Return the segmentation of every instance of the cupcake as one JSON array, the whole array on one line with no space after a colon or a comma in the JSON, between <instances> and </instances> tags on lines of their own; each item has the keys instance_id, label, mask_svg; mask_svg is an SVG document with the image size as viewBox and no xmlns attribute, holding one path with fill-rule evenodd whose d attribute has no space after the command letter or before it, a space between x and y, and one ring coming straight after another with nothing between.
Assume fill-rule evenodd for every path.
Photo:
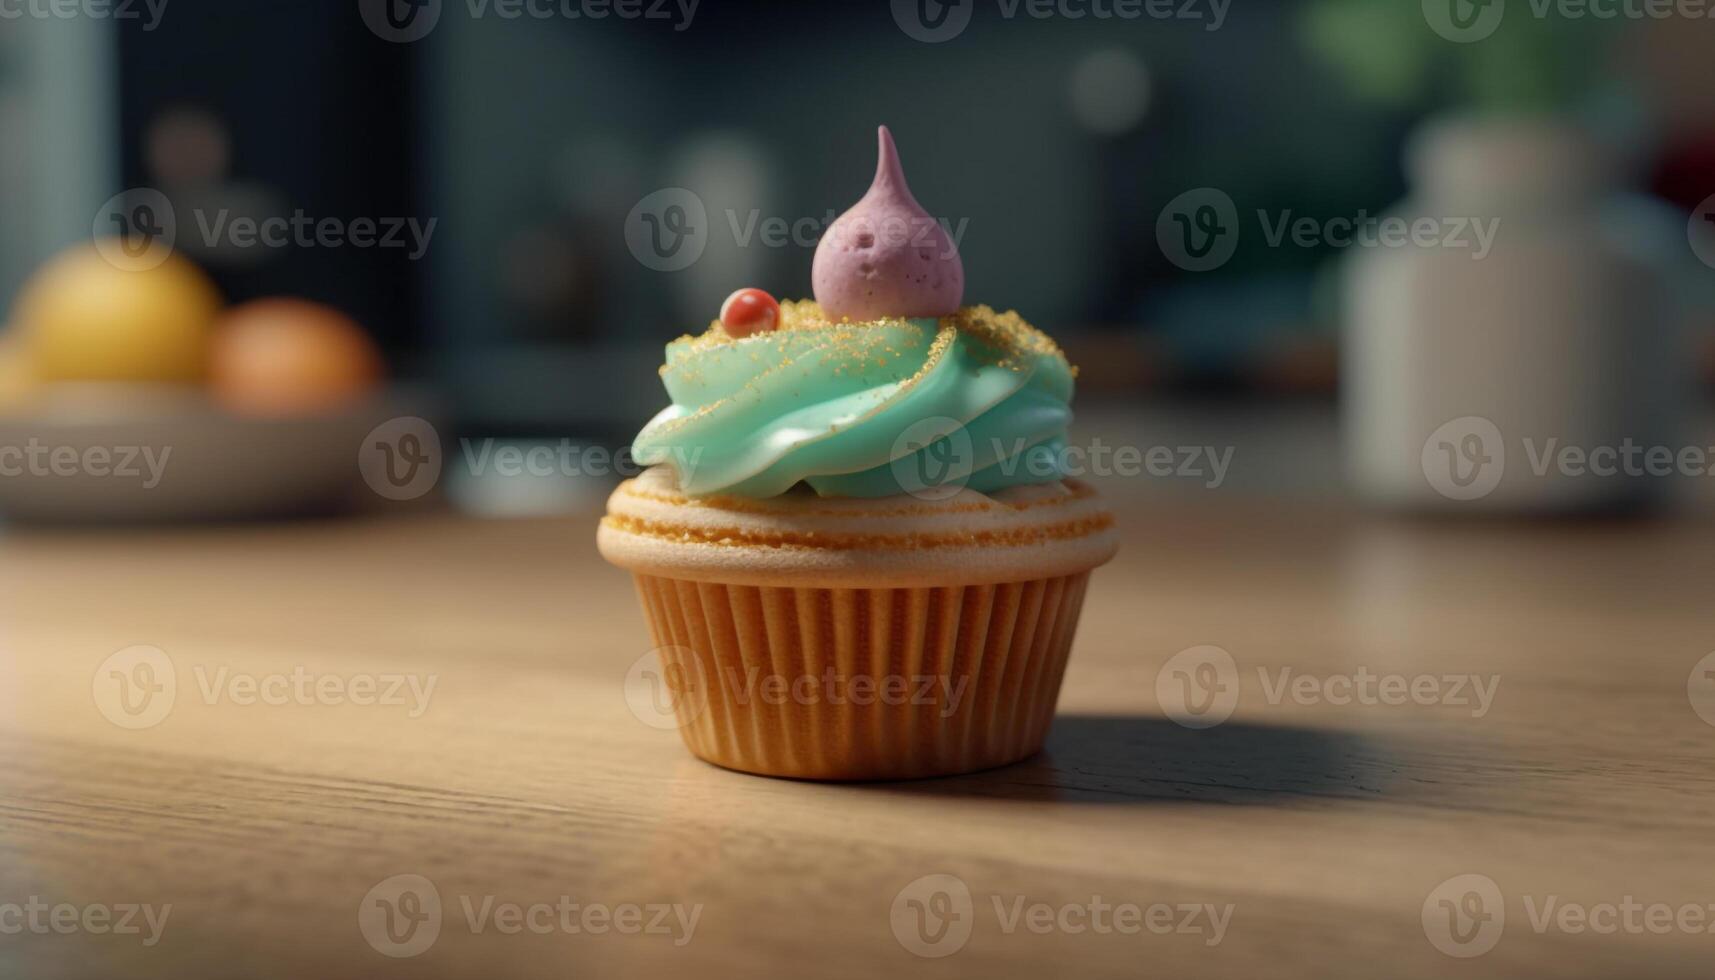
<instances>
[{"instance_id":1,"label":"cupcake","mask_svg":"<svg viewBox=\"0 0 1715 980\"><path fill-rule=\"evenodd\" d=\"M1118 545L1113 519L1091 488L1063 473L1075 372L1054 342L1014 313L963 305L964 276L954 241L914 200L885 126L874 183L863 199L826 230L814 259L811 301L777 303L760 289L739 290L705 332L669 343L661 374L671 402L634 440L633 458L650 468L614 491L597 536L602 555L633 574L671 692L675 722L692 753L719 766L760 774L827 780L893 779L955 774L1012 763L1038 752L1047 734L1091 570L1111 559Z\"/></svg>"}]
</instances>

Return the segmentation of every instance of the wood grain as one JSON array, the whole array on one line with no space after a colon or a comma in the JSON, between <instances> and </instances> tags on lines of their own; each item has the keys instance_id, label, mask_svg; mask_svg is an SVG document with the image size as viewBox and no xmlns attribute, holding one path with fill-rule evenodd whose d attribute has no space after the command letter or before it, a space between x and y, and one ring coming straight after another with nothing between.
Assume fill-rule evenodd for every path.
<instances>
[{"instance_id":1,"label":"wood grain","mask_svg":"<svg viewBox=\"0 0 1715 980\"><path fill-rule=\"evenodd\" d=\"M1048 752L1023 764L965 777L905 784L828 786L744 776L704 765L627 709L623 678L649 645L630 579L594 556L593 519L486 524L442 516L202 530L9 534L0 551L0 903L172 904L157 945L118 935L0 933L0 973L9 976L557 976L877 976L1705 976L1715 934L1535 930L1527 902L1715 904L1710 727L1693 710L1686 679L1712 647L1707 576L1715 529L1701 523L1534 526L1393 523L1310 509L1285 511L1186 501L1125 513L1122 557L1095 576ZM474 932L460 902L700 905L692 935ZM291 674L435 678L428 705L243 704L202 694L210 676ZM1017 903L1085 904L1232 906L1224 935L1005 930ZM1467 704L1345 704L1269 696L1285 668L1288 677L1467 675L1499 679L1486 714ZM1204 643L1227 649L1238 667L1239 706L1225 724L1193 731L1164 717L1156 675L1177 652ZM399 873L428 877L444 903L440 936L418 956L383 957L359 931L358 908L373 885ZM1423 903L1445 879L1470 872L1490 877L1504 894L1505 932L1486 955L1453 960L1426 938ZM903 887L935 872L956 875L971 891L969 942L947 958L916 957L896 937L890 912ZM166 653L178 679L172 711L154 727L124 730L100 711L97 669L112 653L142 643Z\"/></svg>"}]
</instances>

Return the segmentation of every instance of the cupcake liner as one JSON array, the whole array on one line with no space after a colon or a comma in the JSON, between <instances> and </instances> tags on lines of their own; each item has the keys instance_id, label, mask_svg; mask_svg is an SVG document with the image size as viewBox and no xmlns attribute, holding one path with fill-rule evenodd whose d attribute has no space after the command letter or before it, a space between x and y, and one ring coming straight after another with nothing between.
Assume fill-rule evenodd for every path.
<instances>
[{"instance_id":1,"label":"cupcake liner","mask_svg":"<svg viewBox=\"0 0 1715 980\"><path fill-rule=\"evenodd\" d=\"M777 776L829 780L903 779L968 772L1015 762L1039 751L1048 732L1089 577L1087 572L1001 584L907 588L804 588L723 584L641 574L634 576L666 676L674 677L673 714L687 747L699 757L726 768Z\"/></svg>"}]
</instances>

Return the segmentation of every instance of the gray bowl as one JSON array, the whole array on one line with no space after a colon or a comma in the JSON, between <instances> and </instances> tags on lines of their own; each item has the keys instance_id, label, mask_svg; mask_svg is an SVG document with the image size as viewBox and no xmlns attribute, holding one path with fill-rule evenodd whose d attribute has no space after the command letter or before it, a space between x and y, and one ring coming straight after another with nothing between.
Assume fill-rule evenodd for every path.
<instances>
[{"instance_id":1,"label":"gray bowl","mask_svg":"<svg viewBox=\"0 0 1715 980\"><path fill-rule=\"evenodd\" d=\"M386 393L338 412L278 419L244 417L222 410L202 391L162 385L62 384L49 386L22 414L0 415L0 518L17 522L92 523L240 520L324 513L378 499L366 489L359 467L359 452L366 435L378 425L398 416L417 414L398 393Z\"/></svg>"}]
</instances>

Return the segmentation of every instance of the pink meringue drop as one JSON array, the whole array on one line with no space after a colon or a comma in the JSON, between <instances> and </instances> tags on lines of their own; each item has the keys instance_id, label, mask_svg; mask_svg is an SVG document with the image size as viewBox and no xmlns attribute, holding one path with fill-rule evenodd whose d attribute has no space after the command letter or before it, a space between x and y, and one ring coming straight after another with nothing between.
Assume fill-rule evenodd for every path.
<instances>
[{"instance_id":1,"label":"pink meringue drop","mask_svg":"<svg viewBox=\"0 0 1715 980\"><path fill-rule=\"evenodd\" d=\"M833 223L821 239L813 260L812 283L815 298L829 317L864 321L890 317L939 317L953 314L961 307L964 285L963 267L955 245L943 226L923 209L909 190L890 131L884 126L879 127L879 159L873 183L866 195Z\"/></svg>"}]
</instances>

